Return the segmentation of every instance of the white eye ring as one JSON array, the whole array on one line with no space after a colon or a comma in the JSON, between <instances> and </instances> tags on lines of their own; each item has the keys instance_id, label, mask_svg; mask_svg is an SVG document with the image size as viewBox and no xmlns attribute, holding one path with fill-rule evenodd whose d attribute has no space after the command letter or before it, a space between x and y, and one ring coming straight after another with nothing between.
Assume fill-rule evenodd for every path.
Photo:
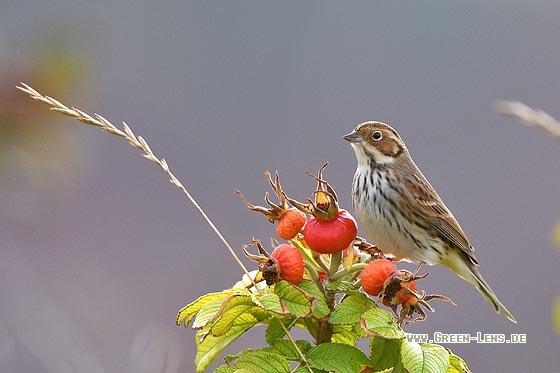
<instances>
[{"instance_id":1,"label":"white eye ring","mask_svg":"<svg viewBox=\"0 0 560 373\"><path fill-rule=\"evenodd\" d=\"M374 141L378 141L382 139L383 138L382 133L381 131L377 131L373 132L372 136L371 136Z\"/></svg>"}]
</instances>

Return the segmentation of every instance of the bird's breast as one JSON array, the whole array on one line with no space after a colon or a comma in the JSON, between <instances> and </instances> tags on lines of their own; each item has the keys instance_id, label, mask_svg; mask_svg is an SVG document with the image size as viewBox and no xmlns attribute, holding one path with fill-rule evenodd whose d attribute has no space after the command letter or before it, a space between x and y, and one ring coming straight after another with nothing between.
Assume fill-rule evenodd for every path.
<instances>
[{"instance_id":1,"label":"bird's breast","mask_svg":"<svg viewBox=\"0 0 560 373\"><path fill-rule=\"evenodd\" d=\"M362 227L371 240L385 253L394 255L397 259L417 262L421 261L431 264L438 262L437 250L433 250L429 247L441 248L442 243L434 239L420 226L414 222L414 216L405 202L399 195L398 187L395 182L390 180L387 174L377 170L365 170L358 168L354 178L352 196L353 206L359 222Z\"/></svg>"}]
</instances>

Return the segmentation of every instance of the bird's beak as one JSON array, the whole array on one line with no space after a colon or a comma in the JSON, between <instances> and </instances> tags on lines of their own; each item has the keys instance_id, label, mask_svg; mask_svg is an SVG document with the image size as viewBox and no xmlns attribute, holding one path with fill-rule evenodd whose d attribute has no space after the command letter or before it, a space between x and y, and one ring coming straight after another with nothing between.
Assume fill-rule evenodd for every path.
<instances>
[{"instance_id":1,"label":"bird's beak","mask_svg":"<svg viewBox=\"0 0 560 373\"><path fill-rule=\"evenodd\" d=\"M362 141L362 139L360 135L355 131L352 131L352 132L342 137L346 140L352 143L357 143L361 141Z\"/></svg>"}]
</instances>

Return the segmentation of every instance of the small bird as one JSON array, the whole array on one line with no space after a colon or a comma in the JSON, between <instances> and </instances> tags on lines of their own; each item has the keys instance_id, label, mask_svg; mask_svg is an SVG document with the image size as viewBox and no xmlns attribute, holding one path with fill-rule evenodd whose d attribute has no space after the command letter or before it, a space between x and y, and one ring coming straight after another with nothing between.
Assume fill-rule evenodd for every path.
<instances>
[{"instance_id":1,"label":"small bird","mask_svg":"<svg viewBox=\"0 0 560 373\"><path fill-rule=\"evenodd\" d=\"M358 125L353 131L344 137L353 146L358 162L352 185L352 203L359 222L367 234L382 252L394 255L396 259L432 265L443 264L476 288L494 308L498 313L502 312L512 322L517 322L513 316L499 300L478 270L478 263L474 255L474 249L457 221L412 159L407 148L398 133L387 124L375 121L368 121Z\"/></svg>"}]
</instances>

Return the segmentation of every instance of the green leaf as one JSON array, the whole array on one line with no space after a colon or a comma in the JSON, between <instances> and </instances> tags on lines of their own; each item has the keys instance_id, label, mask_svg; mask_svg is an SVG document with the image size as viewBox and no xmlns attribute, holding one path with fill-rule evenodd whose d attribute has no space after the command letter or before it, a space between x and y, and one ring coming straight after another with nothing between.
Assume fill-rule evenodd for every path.
<instances>
[{"instance_id":1,"label":"green leaf","mask_svg":"<svg viewBox=\"0 0 560 373\"><path fill-rule=\"evenodd\" d=\"M291 373L309 373L309 369L305 366L301 366L297 368ZM330 373L326 371L313 368L312 367L312 372L315 373Z\"/></svg>"},{"instance_id":2,"label":"green leaf","mask_svg":"<svg viewBox=\"0 0 560 373\"><path fill-rule=\"evenodd\" d=\"M177 326L182 324L186 327L192 319L200 310L204 305L211 301L215 301L221 299L222 301L229 296L235 294L243 295L244 294L251 294L245 289L228 289L221 292L211 293L202 296L197 299L184 307L179 311L177 317L176 322Z\"/></svg>"},{"instance_id":3,"label":"green leaf","mask_svg":"<svg viewBox=\"0 0 560 373\"><path fill-rule=\"evenodd\" d=\"M281 281L275 285L274 293L280 297L281 301L289 312L297 317L303 317L311 315L311 307L313 298L309 295L305 294L302 290L286 281Z\"/></svg>"},{"instance_id":4,"label":"green leaf","mask_svg":"<svg viewBox=\"0 0 560 373\"><path fill-rule=\"evenodd\" d=\"M470 369L468 367L464 361L463 359L458 356L453 354L448 348L447 350L449 353L449 362L450 364L447 373L471 373Z\"/></svg>"},{"instance_id":5,"label":"green leaf","mask_svg":"<svg viewBox=\"0 0 560 373\"><path fill-rule=\"evenodd\" d=\"M218 355L228 346L252 327L258 324L258 320L250 314L243 314L238 317L233 324L230 329L226 334L219 336L214 336L210 335L208 330L204 329L199 331L196 335L197 353L195 359L196 372L203 372L213 360Z\"/></svg>"},{"instance_id":6,"label":"green leaf","mask_svg":"<svg viewBox=\"0 0 560 373\"><path fill-rule=\"evenodd\" d=\"M254 304L254 306L250 311L253 316L260 322L265 322L274 317L274 315L256 304Z\"/></svg>"},{"instance_id":7,"label":"green leaf","mask_svg":"<svg viewBox=\"0 0 560 373\"><path fill-rule=\"evenodd\" d=\"M286 335L285 330L281 327L280 322L282 322L286 328L286 329L290 330L293 325L294 325L296 320L288 318L278 318L276 317L269 320L268 326L265 333L265 340L269 345L273 345L276 340L281 339Z\"/></svg>"},{"instance_id":8,"label":"green leaf","mask_svg":"<svg viewBox=\"0 0 560 373\"><path fill-rule=\"evenodd\" d=\"M235 373L238 371L233 367L232 367L225 365L223 365L219 367L212 373Z\"/></svg>"},{"instance_id":9,"label":"green leaf","mask_svg":"<svg viewBox=\"0 0 560 373\"><path fill-rule=\"evenodd\" d=\"M308 362L312 367L329 371L334 371L338 373L359 373L366 367L371 366L370 360L358 348L344 344L336 343L324 343L316 346L309 350L306 356Z\"/></svg>"},{"instance_id":10,"label":"green leaf","mask_svg":"<svg viewBox=\"0 0 560 373\"><path fill-rule=\"evenodd\" d=\"M438 345L428 344L420 345L416 343L409 342L404 339L403 338L401 346L401 356L403 367L412 373L446 373L450 364L449 352L443 347Z\"/></svg>"},{"instance_id":11,"label":"green leaf","mask_svg":"<svg viewBox=\"0 0 560 373\"><path fill-rule=\"evenodd\" d=\"M318 318L322 318L326 316L331 312L326 301L324 293L320 290L314 282L309 280L302 280L298 285L298 287L314 297L316 301L313 307L313 317Z\"/></svg>"},{"instance_id":12,"label":"green leaf","mask_svg":"<svg viewBox=\"0 0 560 373\"><path fill-rule=\"evenodd\" d=\"M275 294L265 294L264 296L258 297L254 297L253 300L258 306L260 306L266 310L281 315L289 315L290 313L282 302L279 296Z\"/></svg>"},{"instance_id":13,"label":"green leaf","mask_svg":"<svg viewBox=\"0 0 560 373\"><path fill-rule=\"evenodd\" d=\"M372 337L370 343L370 357L375 371L384 371L392 368L397 365L401 357L400 354L400 350L401 340L387 339L380 337Z\"/></svg>"},{"instance_id":14,"label":"green leaf","mask_svg":"<svg viewBox=\"0 0 560 373\"><path fill-rule=\"evenodd\" d=\"M315 339L317 339L318 334L317 334L319 331L318 320L314 318L305 318L301 319L298 319L296 325L300 326L304 329L306 329L311 336Z\"/></svg>"},{"instance_id":15,"label":"green leaf","mask_svg":"<svg viewBox=\"0 0 560 373\"><path fill-rule=\"evenodd\" d=\"M220 311L224 302L229 298L234 296L230 296L226 299L216 298L212 299L207 302L201 307L194 320L192 327L195 328L202 328L206 326L214 317L219 316L218 314Z\"/></svg>"},{"instance_id":16,"label":"green leaf","mask_svg":"<svg viewBox=\"0 0 560 373\"><path fill-rule=\"evenodd\" d=\"M349 324L358 323L361 317L366 311L374 306L374 302L362 293L356 293L345 298L342 302L337 305L331 314L329 321L332 324Z\"/></svg>"},{"instance_id":17,"label":"green leaf","mask_svg":"<svg viewBox=\"0 0 560 373\"><path fill-rule=\"evenodd\" d=\"M264 372L287 373L291 373L291 368L287 360L281 355L261 350L245 350L239 355L235 365L236 368L248 373L260 373ZM235 371L239 373L239 370Z\"/></svg>"},{"instance_id":18,"label":"green leaf","mask_svg":"<svg viewBox=\"0 0 560 373\"><path fill-rule=\"evenodd\" d=\"M359 339L363 337L365 333L361 329L359 326L351 325L334 325L333 330L332 342L336 342L345 344L350 345L355 345Z\"/></svg>"},{"instance_id":19,"label":"green leaf","mask_svg":"<svg viewBox=\"0 0 560 373\"><path fill-rule=\"evenodd\" d=\"M394 318L389 312L378 307L373 307L364 313L361 318L361 326L369 335L392 339L400 339L405 338L405 334L399 326Z\"/></svg>"},{"instance_id":20,"label":"green leaf","mask_svg":"<svg viewBox=\"0 0 560 373\"><path fill-rule=\"evenodd\" d=\"M329 290L337 292L351 294L357 292L359 292L359 289L355 286L353 282L343 281L338 281L330 283L326 286L327 290Z\"/></svg>"},{"instance_id":21,"label":"green leaf","mask_svg":"<svg viewBox=\"0 0 560 373\"><path fill-rule=\"evenodd\" d=\"M274 343L273 347L268 347L263 350L277 354L285 357L289 361L301 361L301 357L300 355L290 340L280 339ZM304 340L296 340L295 342L301 353L305 355L312 346L308 341Z\"/></svg>"},{"instance_id":22,"label":"green leaf","mask_svg":"<svg viewBox=\"0 0 560 373\"><path fill-rule=\"evenodd\" d=\"M229 330L231 326L239 316L245 313L251 313L252 308L256 308L250 296L233 295L226 299L212 321L211 333L215 336L219 336L224 334Z\"/></svg>"}]
</instances>

